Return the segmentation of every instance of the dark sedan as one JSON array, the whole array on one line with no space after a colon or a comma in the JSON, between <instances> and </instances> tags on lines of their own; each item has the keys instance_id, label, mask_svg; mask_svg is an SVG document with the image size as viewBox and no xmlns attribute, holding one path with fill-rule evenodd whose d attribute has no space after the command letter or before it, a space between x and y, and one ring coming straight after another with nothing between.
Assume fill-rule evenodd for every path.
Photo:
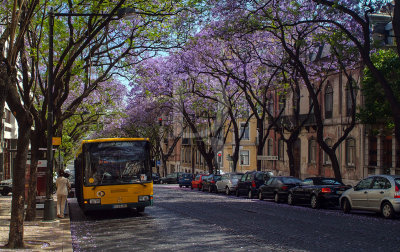
<instances>
[{"instance_id":1,"label":"dark sedan","mask_svg":"<svg viewBox=\"0 0 400 252\"><path fill-rule=\"evenodd\" d=\"M176 172L169 174L165 177L161 178L160 181L161 184L176 184L178 183L179 177L183 172Z\"/></svg>"},{"instance_id":2,"label":"dark sedan","mask_svg":"<svg viewBox=\"0 0 400 252\"><path fill-rule=\"evenodd\" d=\"M216 182L220 180L221 180L221 175L214 174L210 174L205 178L204 179L202 183L202 191L215 192L217 193Z\"/></svg>"},{"instance_id":3,"label":"dark sedan","mask_svg":"<svg viewBox=\"0 0 400 252\"><path fill-rule=\"evenodd\" d=\"M12 192L12 179L7 179L9 180L4 180L0 182L0 191L1 195L6 196L11 192Z\"/></svg>"},{"instance_id":4,"label":"dark sedan","mask_svg":"<svg viewBox=\"0 0 400 252\"><path fill-rule=\"evenodd\" d=\"M235 193L238 197L243 194L247 194L250 199L258 195L258 191L259 187L265 183L267 181L273 176L272 172L266 171L268 172L260 171L247 171L241 178L238 183L236 192Z\"/></svg>"},{"instance_id":5,"label":"dark sedan","mask_svg":"<svg viewBox=\"0 0 400 252\"><path fill-rule=\"evenodd\" d=\"M278 203L281 201L285 201L286 202L287 200L289 189L299 185L303 182L299 179L294 177L288 176L276 176L278 177L273 177L268 180L264 185L260 186L258 196L259 199L262 200L267 198L274 199L275 202Z\"/></svg>"},{"instance_id":6,"label":"dark sedan","mask_svg":"<svg viewBox=\"0 0 400 252\"><path fill-rule=\"evenodd\" d=\"M343 192L352 187L351 186L347 186L342 183L334 178L316 177L306 178L301 185L294 187L289 190L288 199L288 204L293 205L298 202L303 202L310 203L312 208L319 208L323 205L339 205L339 198Z\"/></svg>"}]
</instances>

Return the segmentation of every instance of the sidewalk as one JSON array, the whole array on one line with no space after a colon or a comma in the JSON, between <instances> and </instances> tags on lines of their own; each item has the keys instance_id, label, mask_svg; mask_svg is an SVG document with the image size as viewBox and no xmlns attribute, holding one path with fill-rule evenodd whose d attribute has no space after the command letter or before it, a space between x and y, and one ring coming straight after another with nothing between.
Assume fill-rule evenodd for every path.
<instances>
[{"instance_id":1,"label":"sidewalk","mask_svg":"<svg viewBox=\"0 0 400 252\"><path fill-rule=\"evenodd\" d=\"M68 215L63 219L59 219L56 217L55 221L47 222L43 222L43 208L37 207L37 217L35 221L28 222L24 220L24 235L25 249L12 250L3 248L8 243L9 232L9 228L11 216L11 196L0 196L0 251L62 251L73 252L70 226L70 220Z\"/></svg>"}]
</instances>

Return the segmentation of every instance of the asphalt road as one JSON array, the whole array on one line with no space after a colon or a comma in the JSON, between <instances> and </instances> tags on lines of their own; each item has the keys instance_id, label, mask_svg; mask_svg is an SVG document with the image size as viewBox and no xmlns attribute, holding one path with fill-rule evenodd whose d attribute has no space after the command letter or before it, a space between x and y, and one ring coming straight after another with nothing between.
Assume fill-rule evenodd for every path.
<instances>
[{"instance_id":1,"label":"asphalt road","mask_svg":"<svg viewBox=\"0 0 400 252\"><path fill-rule=\"evenodd\" d=\"M226 196L222 194L213 194L180 188L176 185L154 185L154 206L146 208L145 213L138 214L135 210L102 211L85 216L81 211L76 203L70 204L71 224L71 230L74 251L239 251L399 251L398 247L400 239L400 219L386 220L374 213L356 212L347 215L336 209L324 209L314 210L307 206L290 206L286 204L277 204L269 200L248 199L244 197Z\"/></svg>"}]
</instances>

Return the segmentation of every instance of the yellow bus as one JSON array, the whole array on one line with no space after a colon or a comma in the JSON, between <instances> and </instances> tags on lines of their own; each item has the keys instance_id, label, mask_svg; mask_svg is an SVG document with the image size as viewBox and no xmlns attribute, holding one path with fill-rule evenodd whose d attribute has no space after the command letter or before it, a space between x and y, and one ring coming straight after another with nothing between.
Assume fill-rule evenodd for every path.
<instances>
[{"instance_id":1,"label":"yellow bus","mask_svg":"<svg viewBox=\"0 0 400 252\"><path fill-rule=\"evenodd\" d=\"M84 212L103 209L130 208L135 208L139 212L143 212L147 206L153 206L153 187L150 152L150 143L148 138L105 138L101 139L83 140L78 151L74 162L75 170L75 191L78 203Z\"/></svg>"}]
</instances>

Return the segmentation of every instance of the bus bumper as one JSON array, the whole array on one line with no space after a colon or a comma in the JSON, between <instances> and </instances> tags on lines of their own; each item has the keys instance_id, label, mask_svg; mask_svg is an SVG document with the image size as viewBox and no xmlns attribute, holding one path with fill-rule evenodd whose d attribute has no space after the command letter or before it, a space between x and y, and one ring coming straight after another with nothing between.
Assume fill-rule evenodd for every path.
<instances>
[{"instance_id":1,"label":"bus bumper","mask_svg":"<svg viewBox=\"0 0 400 252\"><path fill-rule=\"evenodd\" d=\"M84 204L84 209L85 211L104 210L121 209L126 208L132 208L143 207L152 206L153 204L153 200L148 201L133 203L126 203L106 204Z\"/></svg>"}]
</instances>

